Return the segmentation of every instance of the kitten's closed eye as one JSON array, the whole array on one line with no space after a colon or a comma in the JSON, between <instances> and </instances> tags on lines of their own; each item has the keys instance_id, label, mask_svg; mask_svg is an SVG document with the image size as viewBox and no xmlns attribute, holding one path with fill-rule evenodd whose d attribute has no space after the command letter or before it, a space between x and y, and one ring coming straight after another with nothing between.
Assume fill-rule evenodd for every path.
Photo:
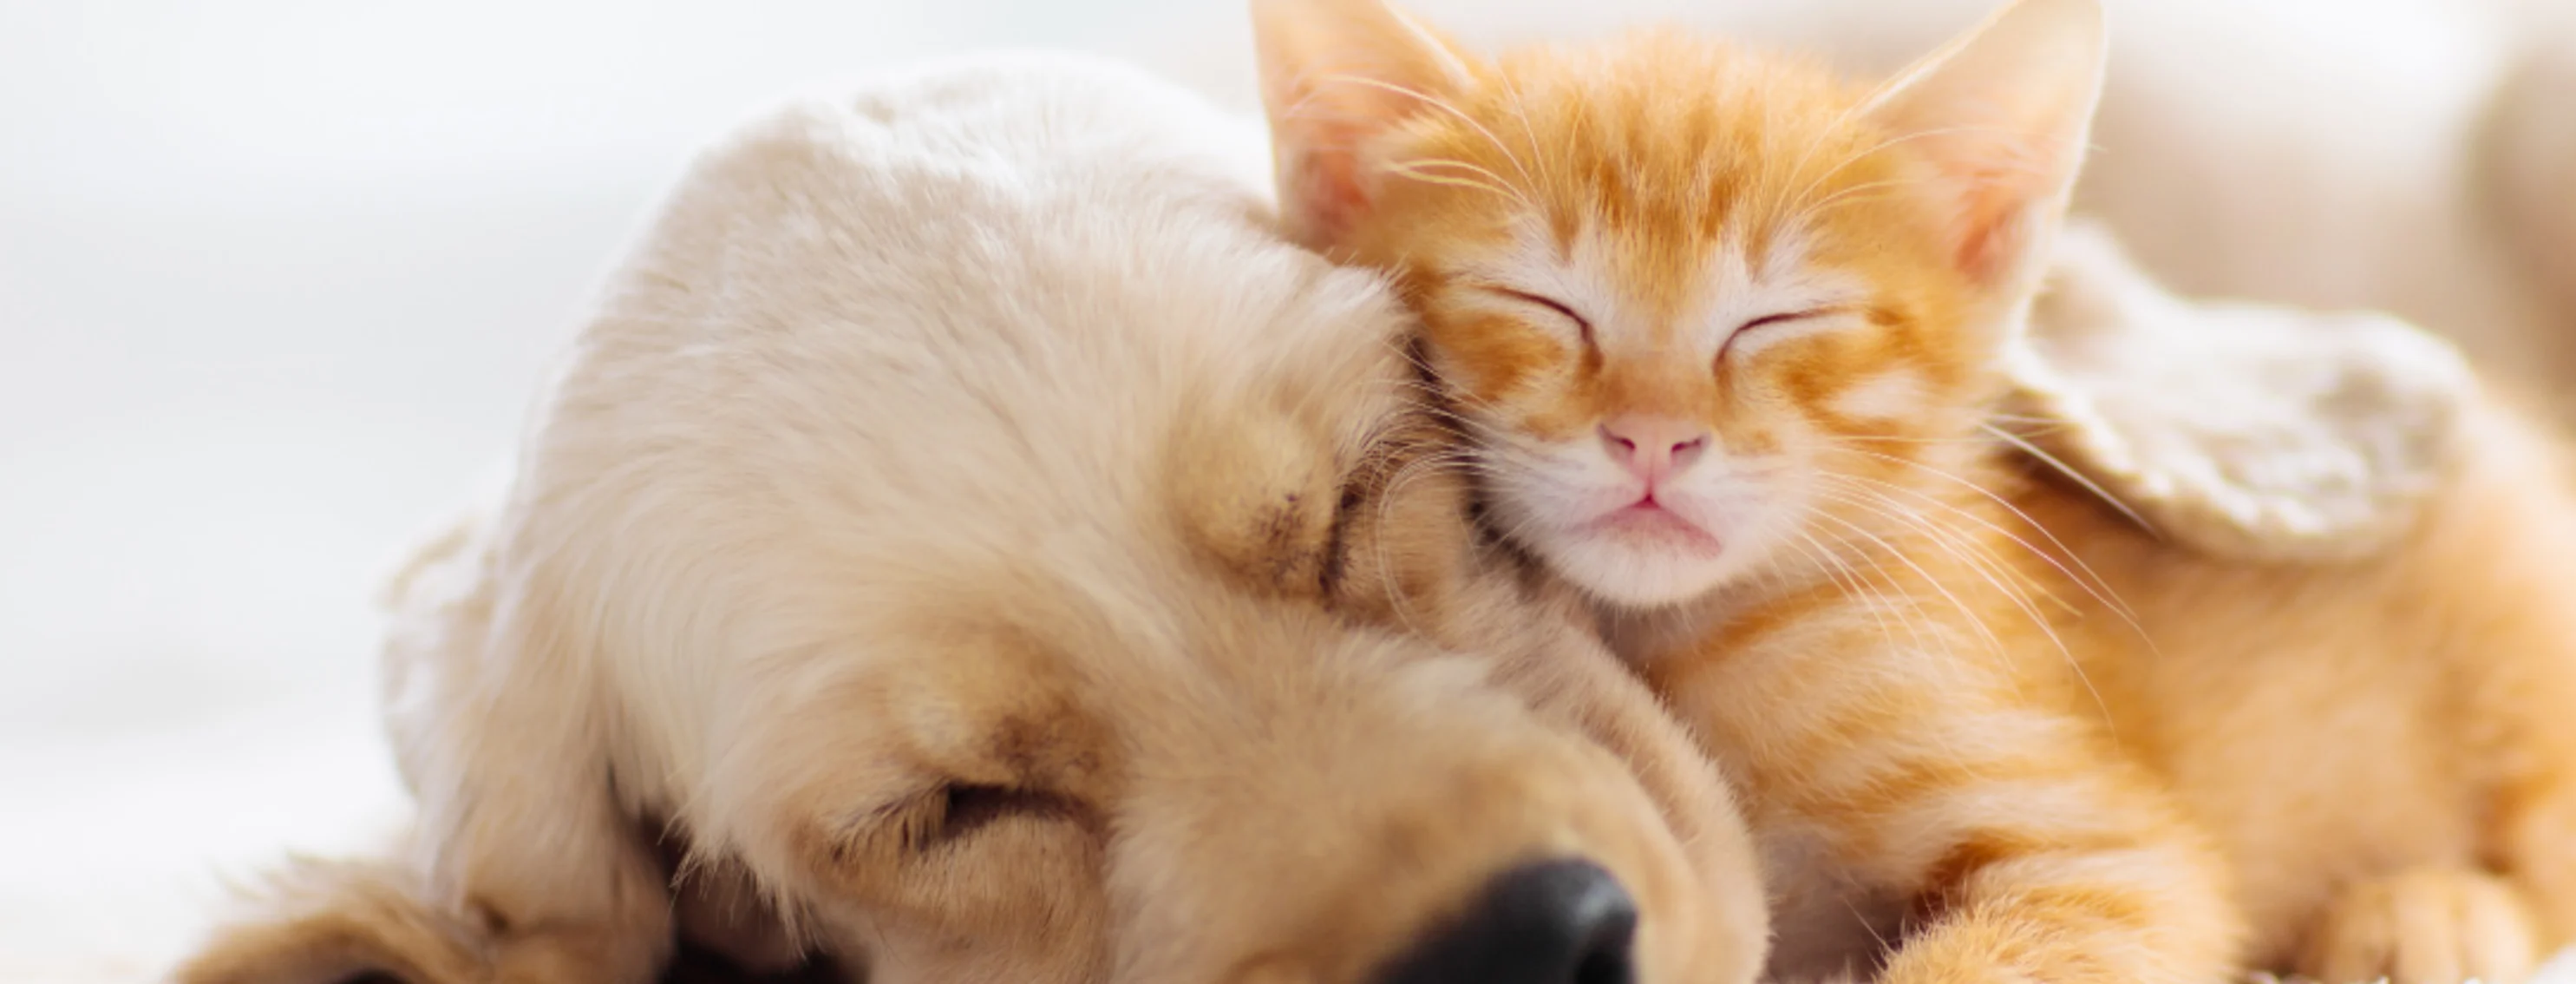
<instances>
[{"instance_id":1,"label":"kitten's closed eye","mask_svg":"<svg viewBox=\"0 0 2576 984\"><path fill-rule=\"evenodd\" d=\"M1811 333L1829 326L1831 317L1848 313L1844 308L1827 307L1767 315L1747 321L1730 333L1722 344L1715 360L1716 365L1723 366L1730 355L1741 358L1777 342ZM1809 329L1801 331L1789 331L1783 329Z\"/></svg>"},{"instance_id":2,"label":"kitten's closed eye","mask_svg":"<svg viewBox=\"0 0 2576 984\"><path fill-rule=\"evenodd\" d=\"M1806 332L1786 333L1774 330L1789 327L1823 328L1827 319L1847 313L1847 309L1839 307L1820 307L1770 314L1747 321L1730 332L1721 346L1716 361L1722 365L1730 353L1740 358L1756 349ZM1588 350L1597 346L1593 323L1568 304L1543 295L1492 284L1482 284L1475 288L1489 295L1507 300L1518 306L1544 309L1574 326L1579 342ZM1745 342L1749 335L1754 341Z\"/></svg>"},{"instance_id":3,"label":"kitten's closed eye","mask_svg":"<svg viewBox=\"0 0 2576 984\"><path fill-rule=\"evenodd\" d=\"M1735 334L1740 335L1745 332L1772 325L1812 318L1829 312L1818 310L1774 314L1751 320L1737 329Z\"/></svg>"},{"instance_id":4,"label":"kitten's closed eye","mask_svg":"<svg viewBox=\"0 0 2576 984\"><path fill-rule=\"evenodd\" d=\"M1581 343L1587 348L1595 347L1594 329L1590 321L1562 302L1540 295L1498 286L1487 286L1482 289L1491 294L1512 300L1526 306L1544 308L1561 316L1575 326Z\"/></svg>"}]
</instances>

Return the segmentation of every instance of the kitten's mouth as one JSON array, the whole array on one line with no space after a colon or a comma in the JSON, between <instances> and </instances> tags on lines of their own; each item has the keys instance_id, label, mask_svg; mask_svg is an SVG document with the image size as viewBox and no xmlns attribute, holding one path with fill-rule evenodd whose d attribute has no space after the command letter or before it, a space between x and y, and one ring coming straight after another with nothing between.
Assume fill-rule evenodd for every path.
<instances>
[{"instance_id":1,"label":"kitten's mouth","mask_svg":"<svg viewBox=\"0 0 2576 984\"><path fill-rule=\"evenodd\" d=\"M1675 513L1650 496L1601 517L1588 524L1594 530L1632 543L1647 544L1684 552L1713 555L1721 551L1722 541L1699 525Z\"/></svg>"}]
</instances>

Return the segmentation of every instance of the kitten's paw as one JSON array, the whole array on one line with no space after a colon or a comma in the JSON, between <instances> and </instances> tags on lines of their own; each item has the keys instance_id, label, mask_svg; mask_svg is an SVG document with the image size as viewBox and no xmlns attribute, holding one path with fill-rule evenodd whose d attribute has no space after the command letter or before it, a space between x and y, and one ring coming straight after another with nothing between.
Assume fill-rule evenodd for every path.
<instances>
[{"instance_id":1,"label":"kitten's paw","mask_svg":"<svg viewBox=\"0 0 2576 984\"><path fill-rule=\"evenodd\" d=\"M2465 869L2424 867L2348 886L2312 932L2297 969L2303 975L2328 984L2352 984L2386 978L2393 984L2452 984L2473 979L2491 984L2516 984L2529 976L2539 956L2532 916L2519 891L2498 877Z\"/></svg>"}]
</instances>

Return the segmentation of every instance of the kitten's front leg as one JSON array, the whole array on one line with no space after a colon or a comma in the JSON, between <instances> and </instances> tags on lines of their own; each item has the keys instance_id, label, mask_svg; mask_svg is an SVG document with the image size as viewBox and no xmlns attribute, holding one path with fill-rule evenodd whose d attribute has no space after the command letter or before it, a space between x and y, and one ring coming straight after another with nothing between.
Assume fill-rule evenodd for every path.
<instances>
[{"instance_id":1,"label":"kitten's front leg","mask_svg":"<svg viewBox=\"0 0 2576 984\"><path fill-rule=\"evenodd\" d=\"M1743 767L1756 808L1765 816L1788 819L1822 836L1826 860L1853 882L1888 890L1911 903L1879 979L1887 984L2213 982L2229 975L2240 956L2242 922L2225 888L2223 861L2144 772L2114 754L2097 731L2053 702L2049 681L2013 677L1978 656L1952 658L1886 645L1871 634L1810 626L1777 633L1777 643L1713 647L1716 658L1656 670L1674 702L1692 716L1721 756ZM1818 645L1837 636L1852 645Z\"/></svg>"},{"instance_id":2,"label":"kitten's front leg","mask_svg":"<svg viewBox=\"0 0 2576 984\"><path fill-rule=\"evenodd\" d=\"M2242 929L2224 889L2220 857L2140 783L2146 778L2116 762L2066 763L2055 769L2016 769L2017 762L2001 759L1974 768L1975 780L1891 812L1870 836L1904 838L1909 828L1937 838L1938 852L1917 878L1912 918L1882 977L1887 984L1987 984L1991 982L2202 982L2220 979L2234 968ZM1898 767L1886 779L1899 784L1920 773Z\"/></svg>"},{"instance_id":3,"label":"kitten's front leg","mask_svg":"<svg viewBox=\"0 0 2576 984\"><path fill-rule=\"evenodd\" d=\"M1969 871L1937 871L1919 906L1925 918L1900 941L1881 978L1883 984L1994 984L1998 982L2206 982L2224 979L2233 968L2238 932L2231 908L2215 886L2215 860L2205 851L2181 843L2007 844L1989 834L1973 835L1953 849L1957 856L1977 856Z\"/></svg>"}]
</instances>

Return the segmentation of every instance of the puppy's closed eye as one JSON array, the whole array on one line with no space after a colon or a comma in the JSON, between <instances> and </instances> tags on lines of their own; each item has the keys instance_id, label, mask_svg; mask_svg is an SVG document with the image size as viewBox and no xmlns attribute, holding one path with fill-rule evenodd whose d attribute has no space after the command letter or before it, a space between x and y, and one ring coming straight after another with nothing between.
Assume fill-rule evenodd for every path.
<instances>
[{"instance_id":1,"label":"puppy's closed eye","mask_svg":"<svg viewBox=\"0 0 2576 984\"><path fill-rule=\"evenodd\" d=\"M926 854L955 847L997 823L1016 818L1063 821L1079 818L1079 806L1067 797L1037 789L974 783L956 782L943 785L908 803L897 827L903 848L909 854Z\"/></svg>"}]
</instances>

